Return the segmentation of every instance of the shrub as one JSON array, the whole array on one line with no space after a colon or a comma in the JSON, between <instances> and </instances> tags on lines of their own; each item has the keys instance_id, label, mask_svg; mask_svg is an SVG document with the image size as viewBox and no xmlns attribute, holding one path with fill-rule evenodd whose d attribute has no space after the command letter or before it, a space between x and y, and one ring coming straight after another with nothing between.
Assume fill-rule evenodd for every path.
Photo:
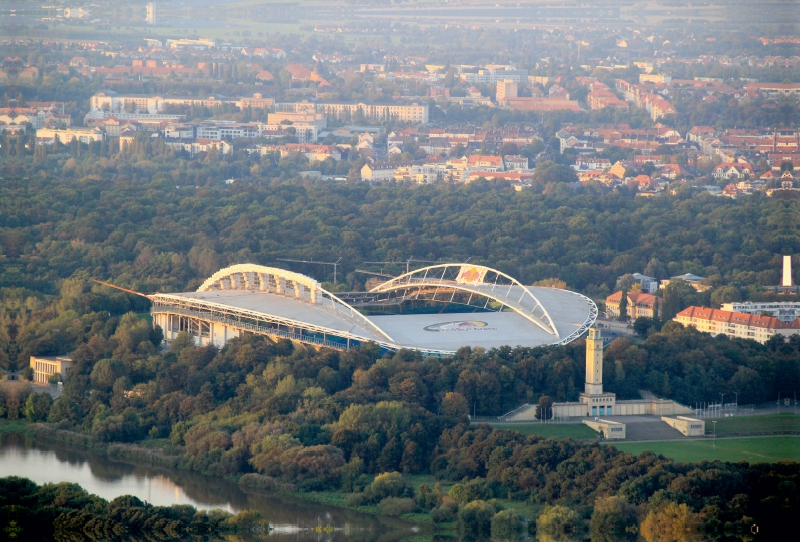
<instances>
[{"instance_id":1,"label":"shrub","mask_svg":"<svg viewBox=\"0 0 800 542\"><path fill-rule=\"evenodd\" d=\"M396 517L414 511L416 507L414 501L410 498L387 497L380 502L378 506L382 513L387 515Z\"/></svg>"},{"instance_id":2,"label":"shrub","mask_svg":"<svg viewBox=\"0 0 800 542\"><path fill-rule=\"evenodd\" d=\"M436 508L431 512L431 518L434 523L440 523L449 522L454 520L456 516L456 507L448 504L444 504Z\"/></svg>"}]
</instances>

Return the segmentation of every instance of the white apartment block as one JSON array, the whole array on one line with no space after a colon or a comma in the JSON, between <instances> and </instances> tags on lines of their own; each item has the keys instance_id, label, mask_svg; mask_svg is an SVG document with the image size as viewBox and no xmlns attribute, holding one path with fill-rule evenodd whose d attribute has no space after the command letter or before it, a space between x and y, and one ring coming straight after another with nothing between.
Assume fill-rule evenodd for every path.
<instances>
[{"instance_id":1,"label":"white apartment block","mask_svg":"<svg viewBox=\"0 0 800 542\"><path fill-rule=\"evenodd\" d=\"M166 105L199 106L212 108L227 104L232 104L241 109L248 107L272 109L275 101L271 98L264 98L261 94L257 93L248 98L244 97L236 99L219 98L214 96L210 96L206 98L192 97L166 97L153 95L121 94L100 92L92 96L90 100L91 112L101 112L105 114L147 114L154 115L162 112Z\"/></svg>"},{"instance_id":2,"label":"white apartment block","mask_svg":"<svg viewBox=\"0 0 800 542\"><path fill-rule=\"evenodd\" d=\"M481 69L476 73L463 73L459 76L463 82L470 84L476 84L476 83L493 85L506 80L518 83L522 81L527 81L528 75L528 71L523 69L516 69L506 66L501 67L488 67Z\"/></svg>"},{"instance_id":3,"label":"white apartment block","mask_svg":"<svg viewBox=\"0 0 800 542\"><path fill-rule=\"evenodd\" d=\"M800 302L734 302L722 304L721 310L751 314L765 315L776 318L786 323L791 322L800 317Z\"/></svg>"},{"instance_id":4,"label":"white apartment block","mask_svg":"<svg viewBox=\"0 0 800 542\"><path fill-rule=\"evenodd\" d=\"M257 138L260 134L260 123L233 123L217 122L215 123L203 123L197 126L196 131L196 136L198 139L225 140L229 140L241 138Z\"/></svg>"},{"instance_id":5,"label":"white apartment block","mask_svg":"<svg viewBox=\"0 0 800 542\"><path fill-rule=\"evenodd\" d=\"M323 102L311 103L305 102L276 102L275 107L276 112L309 112L324 113L328 118L345 119L349 117L355 122L360 114L364 120L375 122L394 121L407 122L415 124L427 124L429 120L429 108L427 103L413 103L409 104L397 103L353 102Z\"/></svg>"},{"instance_id":6,"label":"white apartment block","mask_svg":"<svg viewBox=\"0 0 800 542\"><path fill-rule=\"evenodd\" d=\"M715 335L722 334L735 338L751 339L763 344L776 334L786 337L800 333L800 319L784 322L774 317L692 306L685 309L677 314L674 320L686 326L692 326L702 332L707 332Z\"/></svg>"}]
</instances>

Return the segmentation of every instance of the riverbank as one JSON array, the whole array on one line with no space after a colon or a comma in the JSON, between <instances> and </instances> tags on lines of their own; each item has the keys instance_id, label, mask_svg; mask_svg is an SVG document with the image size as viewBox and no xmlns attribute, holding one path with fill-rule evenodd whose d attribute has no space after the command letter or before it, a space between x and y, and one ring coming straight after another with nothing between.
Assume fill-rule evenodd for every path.
<instances>
[{"instance_id":1,"label":"riverbank","mask_svg":"<svg viewBox=\"0 0 800 542\"><path fill-rule=\"evenodd\" d=\"M348 514L333 514L341 517L340 521L346 520L351 522L361 514L375 517L378 524L406 531L406 535L393 540L416 541L430 540L433 534L433 526L427 514L407 514L398 518L384 513L376 506L355 506L347 504L345 492L300 492L291 484L282 483L261 475L246 475L238 477L224 477L210 476L181 466L182 452L169 444L167 439L148 440L145 447L141 443L123 444L98 442L90 436L74 431L59 429L44 423L33 423L22 420L10 420L0 419L0 434L19 434L57 450L70 451L88 459L94 457L122 464L160 469L168 469L184 473L183 477L202 478L212 485L224 486L223 481L229 486L234 485L246 494L272 495L271 500L278 502L287 502L277 496L290 497L301 501L340 509ZM271 481L268 483L252 483L254 478ZM319 513L323 517L331 514Z\"/></svg>"}]
</instances>

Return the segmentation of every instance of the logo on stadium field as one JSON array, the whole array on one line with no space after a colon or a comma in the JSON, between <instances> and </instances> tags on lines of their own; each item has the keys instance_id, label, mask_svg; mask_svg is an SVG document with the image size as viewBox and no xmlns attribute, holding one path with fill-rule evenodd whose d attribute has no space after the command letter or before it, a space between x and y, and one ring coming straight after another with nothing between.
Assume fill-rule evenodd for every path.
<instances>
[{"instance_id":1,"label":"logo on stadium field","mask_svg":"<svg viewBox=\"0 0 800 542\"><path fill-rule=\"evenodd\" d=\"M424 327L424 331L437 332L454 332L477 331L483 331L498 330L494 327L489 327L488 322L478 321L453 321L434 324Z\"/></svg>"}]
</instances>

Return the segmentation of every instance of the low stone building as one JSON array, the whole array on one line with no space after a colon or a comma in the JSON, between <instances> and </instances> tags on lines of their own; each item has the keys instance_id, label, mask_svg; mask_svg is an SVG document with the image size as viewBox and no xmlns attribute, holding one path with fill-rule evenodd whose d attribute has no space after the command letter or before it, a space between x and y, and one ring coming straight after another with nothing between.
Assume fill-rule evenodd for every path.
<instances>
[{"instance_id":1,"label":"low stone building","mask_svg":"<svg viewBox=\"0 0 800 542\"><path fill-rule=\"evenodd\" d=\"M30 356L30 366L34 371L34 382L41 384L48 384L52 375L58 374L63 383L74 366L71 358L62 356L48 357L42 357Z\"/></svg>"}]
</instances>

